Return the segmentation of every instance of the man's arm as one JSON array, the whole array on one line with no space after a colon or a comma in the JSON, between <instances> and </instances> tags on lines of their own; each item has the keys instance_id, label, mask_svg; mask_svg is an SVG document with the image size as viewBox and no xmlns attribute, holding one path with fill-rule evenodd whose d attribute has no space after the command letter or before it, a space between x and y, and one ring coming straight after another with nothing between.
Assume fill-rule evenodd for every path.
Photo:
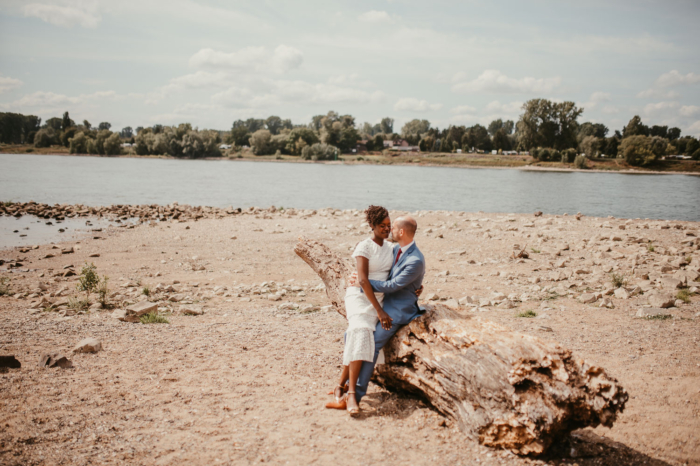
<instances>
[{"instance_id":1,"label":"man's arm","mask_svg":"<svg viewBox=\"0 0 700 466\"><path fill-rule=\"evenodd\" d=\"M369 280L372 287L376 292L385 293L392 293L404 288L416 280L423 271L423 264L418 260L413 260L405 265L405 266L399 275L390 280L385 281Z\"/></svg>"}]
</instances>

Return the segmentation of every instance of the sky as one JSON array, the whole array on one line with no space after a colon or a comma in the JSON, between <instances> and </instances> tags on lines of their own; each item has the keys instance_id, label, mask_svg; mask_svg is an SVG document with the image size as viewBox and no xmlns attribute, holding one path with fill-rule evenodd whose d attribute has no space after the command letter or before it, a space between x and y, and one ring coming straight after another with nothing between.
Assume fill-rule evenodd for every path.
<instances>
[{"instance_id":1,"label":"sky","mask_svg":"<svg viewBox=\"0 0 700 466\"><path fill-rule=\"evenodd\" d=\"M40 116L44 120L67 111L76 122L111 122L112 129L189 122L195 127L228 130L235 120L276 115L300 124L330 110L355 116L357 123L377 123L384 117L395 118L394 131L413 118L426 119L434 126L485 124L497 118L518 120L523 102L535 98L574 102L585 110L580 120L606 124L612 131L623 127L636 114L646 123L681 127L683 134L700 135L700 2L691 0L515 1L311 0L298 1L86 0L0 0L0 110Z\"/></svg>"}]
</instances>

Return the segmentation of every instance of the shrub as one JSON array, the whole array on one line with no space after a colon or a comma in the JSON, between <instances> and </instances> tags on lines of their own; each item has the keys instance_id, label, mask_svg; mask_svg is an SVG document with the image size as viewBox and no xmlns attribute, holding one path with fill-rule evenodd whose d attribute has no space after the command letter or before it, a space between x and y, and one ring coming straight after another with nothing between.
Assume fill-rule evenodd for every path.
<instances>
[{"instance_id":1,"label":"shrub","mask_svg":"<svg viewBox=\"0 0 700 466\"><path fill-rule=\"evenodd\" d=\"M254 154L257 155L269 155L274 153L273 147L271 143L271 134L268 130L260 129L252 134L249 140Z\"/></svg>"},{"instance_id":2,"label":"shrub","mask_svg":"<svg viewBox=\"0 0 700 466\"><path fill-rule=\"evenodd\" d=\"M82 154L87 153L87 143L88 139L83 132L77 132L69 141L69 152L72 154Z\"/></svg>"},{"instance_id":3,"label":"shrub","mask_svg":"<svg viewBox=\"0 0 700 466\"><path fill-rule=\"evenodd\" d=\"M561 152L561 162L564 163L570 163L574 162L575 158L577 155L576 150L572 148L568 148L570 149L566 149Z\"/></svg>"},{"instance_id":4,"label":"shrub","mask_svg":"<svg viewBox=\"0 0 700 466\"><path fill-rule=\"evenodd\" d=\"M537 313L535 311L531 310L526 310L528 311L521 312L515 315L516 317L525 318L532 318L537 317Z\"/></svg>"},{"instance_id":5,"label":"shrub","mask_svg":"<svg viewBox=\"0 0 700 466\"><path fill-rule=\"evenodd\" d=\"M107 299L109 292L108 284L108 280L109 280L107 276L103 276L98 285L96 291L98 295L98 302L105 308L109 307L108 299Z\"/></svg>"},{"instance_id":6,"label":"shrub","mask_svg":"<svg viewBox=\"0 0 700 466\"><path fill-rule=\"evenodd\" d=\"M700 160L700 149L696 149L698 150L694 151L692 155L691 154L692 159L697 161Z\"/></svg>"},{"instance_id":7,"label":"shrub","mask_svg":"<svg viewBox=\"0 0 700 466\"><path fill-rule=\"evenodd\" d=\"M604 139L593 136L587 136L580 142L579 147L582 152L589 158L592 158L597 156L602 148L604 143Z\"/></svg>"},{"instance_id":8,"label":"shrub","mask_svg":"<svg viewBox=\"0 0 700 466\"><path fill-rule=\"evenodd\" d=\"M64 130L60 137L61 144L66 147L69 147L70 141L74 136L77 132L77 128L73 126L68 128Z\"/></svg>"},{"instance_id":9,"label":"shrub","mask_svg":"<svg viewBox=\"0 0 700 466\"><path fill-rule=\"evenodd\" d=\"M530 152L533 157L534 158L540 161L558 161L562 160L562 154L558 150L551 148L536 148Z\"/></svg>"},{"instance_id":10,"label":"shrub","mask_svg":"<svg viewBox=\"0 0 700 466\"><path fill-rule=\"evenodd\" d=\"M76 287L78 291L82 291L86 292L87 298L89 298L90 293L96 291L99 284L99 277L96 272L96 268L94 264L88 264L87 261L83 267L82 267L78 283Z\"/></svg>"},{"instance_id":11,"label":"shrub","mask_svg":"<svg viewBox=\"0 0 700 466\"><path fill-rule=\"evenodd\" d=\"M639 135L627 137L623 139L620 146L620 151L628 164L635 166L645 166L653 163L661 156L665 154L666 147L668 143L667 140L657 136L652 137L646 136Z\"/></svg>"},{"instance_id":12,"label":"shrub","mask_svg":"<svg viewBox=\"0 0 700 466\"><path fill-rule=\"evenodd\" d=\"M69 297L67 307L78 312L85 311L89 308L89 299L80 299L76 297L70 299Z\"/></svg>"},{"instance_id":13,"label":"shrub","mask_svg":"<svg viewBox=\"0 0 700 466\"><path fill-rule=\"evenodd\" d=\"M169 322L167 318L158 314L157 312L151 312L140 317L140 322L143 324L166 323L167 325Z\"/></svg>"},{"instance_id":14,"label":"shrub","mask_svg":"<svg viewBox=\"0 0 700 466\"><path fill-rule=\"evenodd\" d=\"M49 147L56 142L57 136L55 130L49 127L43 128L37 132L34 138L34 146L38 148Z\"/></svg>"},{"instance_id":15,"label":"shrub","mask_svg":"<svg viewBox=\"0 0 700 466\"><path fill-rule=\"evenodd\" d=\"M117 155L121 154L121 140L118 133L112 133L104 142L104 155Z\"/></svg>"},{"instance_id":16,"label":"shrub","mask_svg":"<svg viewBox=\"0 0 700 466\"><path fill-rule=\"evenodd\" d=\"M689 289L685 288L680 290L677 293L676 298L682 301L687 304L688 303L690 303L690 294Z\"/></svg>"},{"instance_id":17,"label":"shrub","mask_svg":"<svg viewBox=\"0 0 700 466\"><path fill-rule=\"evenodd\" d=\"M574 167L578 169L583 169L587 168L586 161L586 157L583 155L577 155L575 159L574 160Z\"/></svg>"},{"instance_id":18,"label":"shrub","mask_svg":"<svg viewBox=\"0 0 700 466\"><path fill-rule=\"evenodd\" d=\"M150 296L150 288L148 286L144 286L142 290L142 294L146 296Z\"/></svg>"},{"instance_id":19,"label":"shrub","mask_svg":"<svg viewBox=\"0 0 700 466\"><path fill-rule=\"evenodd\" d=\"M619 288L623 286L627 283L627 282L626 278L621 274L613 273L611 275L611 281L614 288Z\"/></svg>"},{"instance_id":20,"label":"shrub","mask_svg":"<svg viewBox=\"0 0 700 466\"><path fill-rule=\"evenodd\" d=\"M305 147L302 151L301 158L305 160L333 160L339 151L336 147L329 144L321 143L317 143L310 146Z\"/></svg>"},{"instance_id":21,"label":"shrub","mask_svg":"<svg viewBox=\"0 0 700 466\"><path fill-rule=\"evenodd\" d=\"M11 294L10 289L10 284L9 286L10 281L9 277L0 277L0 296L4 296L9 295Z\"/></svg>"}]
</instances>

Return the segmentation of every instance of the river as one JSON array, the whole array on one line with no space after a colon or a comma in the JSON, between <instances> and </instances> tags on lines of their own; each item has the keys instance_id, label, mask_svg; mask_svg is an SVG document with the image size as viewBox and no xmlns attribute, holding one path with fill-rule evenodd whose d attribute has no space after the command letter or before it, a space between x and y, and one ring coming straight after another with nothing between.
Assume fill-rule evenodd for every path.
<instances>
[{"instance_id":1,"label":"river","mask_svg":"<svg viewBox=\"0 0 700 466\"><path fill-rule=\"evenodd\" d=\"M581 213L585 215L700 221L700 177L683 175L650 175L636 174L532 171L516 169L478 169L438 167L279 163L219 160L185 160L0 154L0 201L34 201L46 203L76 203L94 206L116 204L168 204L176 201L182 204L216 206L321 208L325 207L362 209L372 203L398 210L436 210L528 213L540 210L548 214Z\"/></svg>"}]
</instances>

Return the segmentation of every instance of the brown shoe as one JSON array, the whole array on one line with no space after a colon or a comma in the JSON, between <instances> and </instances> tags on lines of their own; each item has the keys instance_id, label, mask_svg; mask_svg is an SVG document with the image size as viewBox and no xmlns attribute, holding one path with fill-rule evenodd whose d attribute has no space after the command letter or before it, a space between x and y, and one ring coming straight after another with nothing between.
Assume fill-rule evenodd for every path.
<instances>
[{"instance_id":1,"label":"brown shoe","mask_svg":"<svg viewBox=\"0 0 700 466\"><path fill-rule=\"evenodd\" d=\"M347 408L346 397L343 397L339 400L333 401L326 403L325 407L328 409L333 409L344 410Z\"/></svg>"}]
</instances>

